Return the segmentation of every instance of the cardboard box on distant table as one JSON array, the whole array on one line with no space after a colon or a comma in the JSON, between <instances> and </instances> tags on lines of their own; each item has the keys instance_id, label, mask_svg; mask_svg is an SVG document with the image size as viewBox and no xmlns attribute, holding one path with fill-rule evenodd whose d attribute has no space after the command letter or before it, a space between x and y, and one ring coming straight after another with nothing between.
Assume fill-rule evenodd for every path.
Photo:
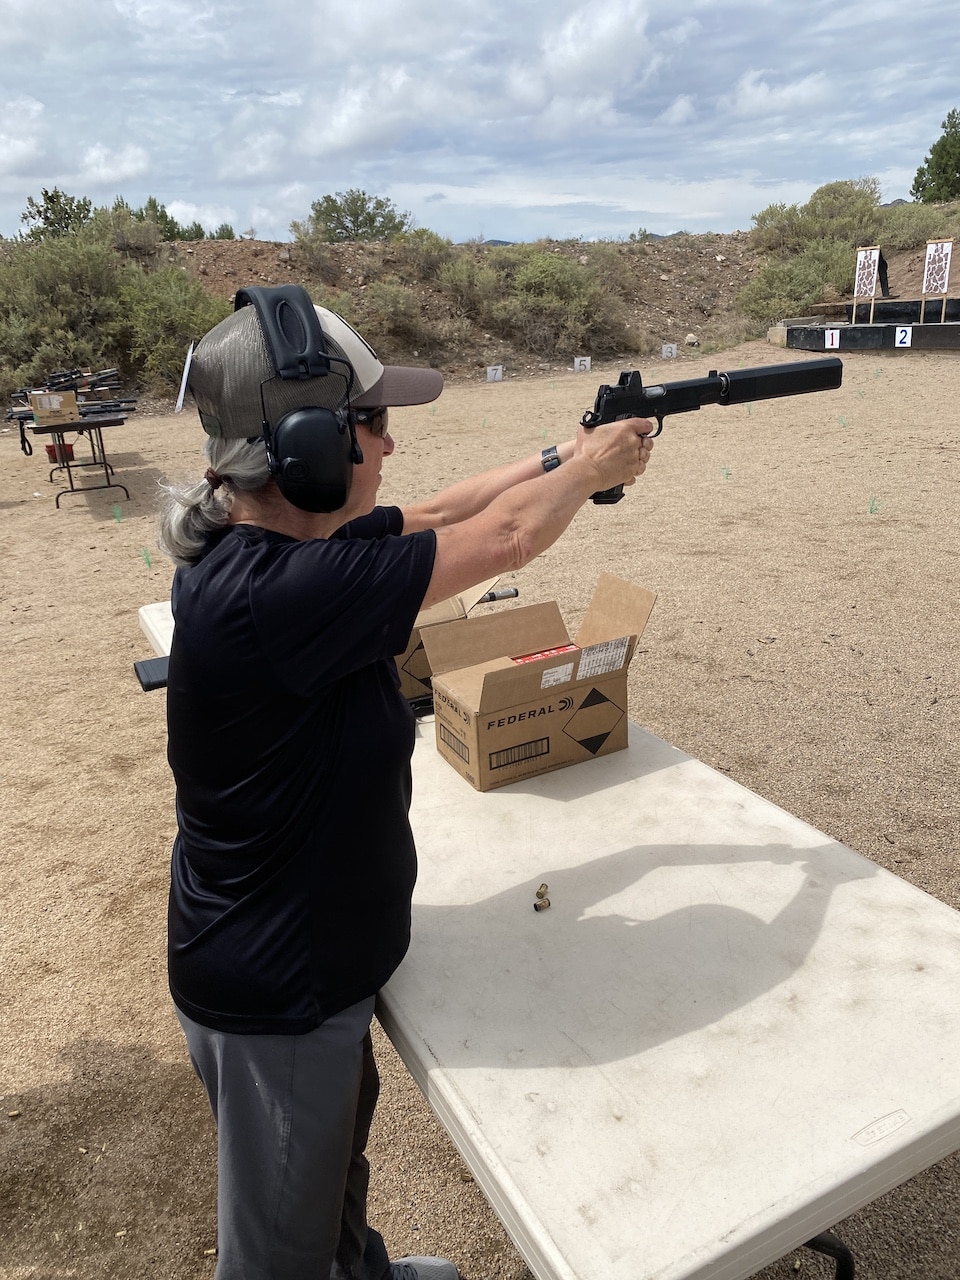
<instances>
[{"instance_id":1,"label":"cardboard box on distant table","mask_svg":"<svg viewBox=\"0 0 960 1280\"><path fill-rule=\"evenodd\" d=\"M80 418L76 392L45 392L29 393L30 405L36 426L50 427L68 424L76 424Z\"/></svg>"},{"instance_id":2,"label":"cardboard box on distant table","mask_svg":"<svg viewBox=\"0 0 960 1280\"><path fill-rule=\"evenodd\" d=\"M556 602L527 606L484 616L437 623L421 630L422 645L432 673L437 748L442 756L479 792L491 789L627 747L627 669L656 599L656 593L604 572L600 577L575 641L571 641Z\"/></svg>"}]
</instances>

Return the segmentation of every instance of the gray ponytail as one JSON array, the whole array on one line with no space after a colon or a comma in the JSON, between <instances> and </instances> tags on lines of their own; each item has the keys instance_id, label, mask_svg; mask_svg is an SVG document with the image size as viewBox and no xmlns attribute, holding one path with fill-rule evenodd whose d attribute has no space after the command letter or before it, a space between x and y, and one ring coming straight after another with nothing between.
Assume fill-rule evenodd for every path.
<instances>
[{"instance_id":1,"label":"gray ponytail","mask_svg":"<svg viewBox=\"0 0 960 1280\"><path fill-rule=\"evenodd\" d=\"M227 525L233 492L238 490L253 491L263 489L270 481L264 443L260 439L250 443L245 439L206 438L205 451L211 470L223 483L216 488L206 479L194 484L161 484L159 543L161 548L177 565L188 566L198 562L210 533Z\"/></svg>"}]
</instances>

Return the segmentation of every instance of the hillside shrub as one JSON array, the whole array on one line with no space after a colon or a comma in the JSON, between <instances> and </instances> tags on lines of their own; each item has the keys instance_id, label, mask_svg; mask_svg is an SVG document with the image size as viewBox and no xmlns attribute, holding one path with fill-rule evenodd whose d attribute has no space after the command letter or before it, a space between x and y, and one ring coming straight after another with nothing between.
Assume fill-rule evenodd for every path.
<instances>
[{"instance_id":1,"label":"hillside shrub","mask_svg":"<svg viewBox=\"0 0 960 1280\"><path fill-rule=\"evenodd\" d=\"M519 265L514 274L513 285L516 293L522 297L556 300L570 302L581 296L588 281L583 269L563 255L541 252L537 252L530 255Z\"/></svg>"},{"instance_id":2,"label":"hillside shrub","mask_svg":"<svg viewBox=\"0 0 960 1280\"><path fill-rule=\"evenodd\" d=\"M882 209L883 219L880 235L880 243L893 250L921 248L930 240L960 238L960 200L944 204L918 203L904 203Z\"/></svg>"},{"instance_id":3,"label":"hillside shrub","mask_svg":"<svg viewBox=\"0 0 960 1280\"><path fill-rule=\"evenodd\" d=\"M532 353L552 358L588 351L599 356L636 348L622 300L594 271L566 254L541 243L485 247L481 245L467 247L441 269L439 281L444 291L454 298L459 314L527 347Z\"/></svg>"},{"instance_id":4,"label":"hillside shrub","mask_svg":"<svg viewBox=\"0 0 960 1280\"><path fill-rule=\"evenodd\" d=\"M123 309L123 336L127 364L151 385L179 383L188 346L230 313L232 306L226 300L209 296L197 282L176 267L167 267L151 273L132 269L125 274L121 294Z\"/></svg>"},{"instance_id":5,"label":"hillside shrub","mask_svg":"<svg viewBox=\"0 0 960 1280\"><path fill-rule=\"evenodd\" d=\"M317 236L304 236L297 239L294 257L298 270L306 282L316 282L326 286L332 286L338 282L340 274L339 265L330 243Z\"/></svg>"},{"instance_id":6,"label":"hillside shrub","mask_svg":"<svg viewBox=\"0 0 960 1280\"><path fill-rule=\"evenodd\" d=\"M450 297L458 315L472 320L480 324L486 324L492 316L492 310L501 293L501 278L493 267L465 249L450 261L442 265L438 278L441 289Z\"/></svg>"},{"instance_id":7,"label":"hillside shrub","mask_svg":"<svg viewBox=\"0 0 960 1280\"><path fill-rule=\"evenodd\" d=\"M398 233L389 242L390 252L398 273L405 281L434 280L438 278L443 267L453 259L454 249L451 241L426 228L418 228Z\"/></svg>"},{"instance_id":8,"label":"hillside shrub","mask_svg":"<svg viewBox=\"0 0 960 1280\"><path fill-rule=\"evenodd\" d=\"M415 348L429 350L433 344L433 334L428 321L424 315L416 292L404 285L396 282L378 281L368 286L364 295L365 320L363 327L375 349L382 345L388 349L391 340Z\"/></svg>"},{"instance_id":9,"label":"hillside shrub","mask_svg":"<svg viewBox=\"0 0 960 1280\"><path fill-rule=\"evenodd\" d=\"M751 245L757 250L783 258L801 254L812 241L834 240L853 247L878 243L882 217L879 180L870 176L858 179L834 182L818 188L804 206L777 204L769 206L753 217L754 227L750 234Z\"/></svg>"},{"instance_id":10,"label":"hillside shrub","mask_svg":"<svg viewBox=\"0 0 960 1280\"><path fill-rule=\"evenodd\" d=\"M89 227L90 237L115 249L124 259L136 262L144 266L154 266L160 261L162 240L157 221L136 217L128 207L119 202L112 208L101 207L94 210Z\"/></svg>"},{"instance_id":11,"label":"hillside shrub","mask_svg":"<svg viewBox=\"0 0 960 1280\"><path fill-rule=\"evenodd\" d=\"M600 356L635 348L622 303L598 285L588 283L571 296L547 291L533 293L526 289L517 290L494 305L491 316L493 326L541 356L565 358L587 352Z\"/></svg>"},{"instance_id":12,"label":"hillside shrub","mask_svg":"<svg viewBox=\"0 0 960 1280\"><path fill-rule=\"evenodd\" d=\"M828 298L849 295L853 289L857 247L884 243L893 249L907 234L914 217L898 213L901 206L885 209L880 204L880 184L875 177L829 183L815 191L805 206L773 204L754 216L750 245L770 256L770 260L737 296L737 308L759 323L769 324L785 317L809 313Z\"/></svg>"},{"instance_id":13,"label":"hillside shrub","mask_svg":"<svg viewBox=\"0 0 960 1280\"><path fill-rule=\"evenodd\" d=\"M602 279L606 288L622 296L631 293L631 283L630 274L628 270L630 259L649 254L645 244L608 241L595 241L584 244L582 257L586 259L586 265L595 278Z\"/></svg>"},{"instance_id":14,"label":"hillside shrub","mask_svg":"<svg viewBox=\"0 0 960 1280\"><path fill-rule=\"evenodd\" d=\"M5 395L20 387L37 384L46 373L60 368L113 365L122 327L121 288L125 267L110 247L73 234L36 241L24 241L8 246L0 261L0 388Z\"/></svg>"},{"instance_id":15,"label":"hillside shrub","mask_svg":"<svg viewBox=\"0 0 960 1280\"><path fill-rule=\"evenodd\" d=\"M210 297L179 268L168 267L152 272L126 259L104 233L104 223L86 228L84 233L5 245L0 260L0 394L7 397L18 388L39 384L56 369L119 367L125 380L168 385L178 382L187 346L231 310L226 300Z\"/></svg>"},{"instance_id":16,"label":"hillside shrub","mask_svg":"<svg viewBox=\"0 0 960 1280\"><path fill-rule=\"evenodd\" d=\"M318 288L314 287L308 290L313 301L340 316L355 328L359 328L362 322L355 295L348 290L341 290L322 287Z\"/></svg>"},{"instance_id":17,"label":"hillside shrub","mask_svg":"<svg viewBox=\"0 0 960 1280\"><path fill-rule=\"evenodd\" d=\"M825 301L825 292L832 292L834 296L848 295L853 290L856 258L849 245L829 240L820 240L809 245L797 256L785 262L774 261L762 269L737 295L738 310L760 323L768 325L786 317L809 314Z\"/></svg>"}]
</instances>

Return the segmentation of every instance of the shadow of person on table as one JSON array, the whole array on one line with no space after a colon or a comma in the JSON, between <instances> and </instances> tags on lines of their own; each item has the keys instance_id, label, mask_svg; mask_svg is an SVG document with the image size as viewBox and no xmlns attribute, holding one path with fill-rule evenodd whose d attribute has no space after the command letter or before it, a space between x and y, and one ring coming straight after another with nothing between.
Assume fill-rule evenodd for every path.
<instances>
[{"instance_id":1,"label":"shadow of person on table","mask_svg":"<svg viewBox=\"0 0 960 1280\"><path fill-rule=\"evenodd\" d=\"M386 990L386 1001L431 1009L431 1050L445 1066L568 1067L626 1058L723 1019L789 980L805 964L819 935L831 897L840 887L877 874L869 863L843 858L841 846L830 843L804 850L785 845L632 846L570 868L543 871L551 907L537 914L533 909L538 883L527 882L469 905L415 905L411 953ZM772 872L759 883L748 863L770 862ZM629 889L632 911L616 900ZM536 1016L545 1007L557 1013L552 1020ZM635 887L646 879L641 897Z\"/></svg>"}]
</instances>

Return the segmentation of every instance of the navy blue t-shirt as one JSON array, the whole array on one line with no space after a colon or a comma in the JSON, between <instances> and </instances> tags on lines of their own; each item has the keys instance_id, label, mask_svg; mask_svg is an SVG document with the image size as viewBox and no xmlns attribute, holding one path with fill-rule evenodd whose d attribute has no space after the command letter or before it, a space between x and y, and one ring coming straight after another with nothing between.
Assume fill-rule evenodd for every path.
<instances>
[{"instance_id":1,"label":"navy blue t-shirt","mask_svg":"<svg viewBox=\"0 0 960 1280\"><path fill-rule=\"evenodd\" d=\"M175 626L167 690L169 760L177 787L178 834L173 849L169 920L169 977L174 1002L188 1017L223 1032L300 1034L312 1030L334 1013L374 993L387 981L407 951L416 856L408 819L415 720L401 693L392 655L403 651L432 574L436 543L432 530L403 537L400 509L380 508L326 540L301 541L242 524L214 537L199 564L177 572L172 600Z\"/></svg>"}]
</instances>

